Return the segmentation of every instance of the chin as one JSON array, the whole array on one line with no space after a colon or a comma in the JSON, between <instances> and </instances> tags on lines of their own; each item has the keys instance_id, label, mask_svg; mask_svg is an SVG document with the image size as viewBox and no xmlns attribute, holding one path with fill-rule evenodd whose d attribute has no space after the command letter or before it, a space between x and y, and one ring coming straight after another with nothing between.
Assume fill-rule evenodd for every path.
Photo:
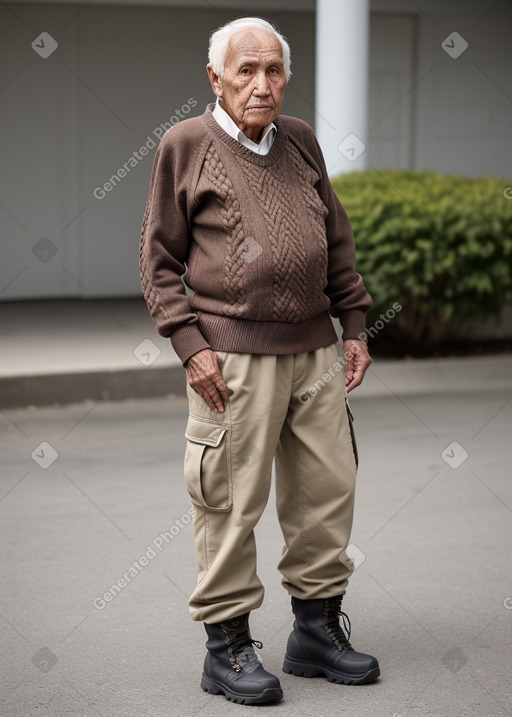
<instances>
[{"instance_id":1,"label":"chin","mask_svg":"<svg viewBox=\"0 0 512 717\"><path fill-rule=\"evenodd\" d=\"M254 126L260 125L265 126L274 120L278 115L272 110L270 110L266 112L254 111L250 111L247 116L247 124Z\"/></svg>"}]
</instances>

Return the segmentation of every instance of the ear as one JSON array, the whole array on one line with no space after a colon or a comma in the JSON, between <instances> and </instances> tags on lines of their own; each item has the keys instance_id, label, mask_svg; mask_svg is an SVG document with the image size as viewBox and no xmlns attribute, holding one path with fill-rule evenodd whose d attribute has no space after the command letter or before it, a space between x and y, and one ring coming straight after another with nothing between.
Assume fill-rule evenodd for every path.
<instances>
[{"instance_id":1,"label":"ear","mask_svg":"<svg viewBox=\"0 0 512 717\"><path fill-rule=\"evenodd\" d=\"M208 73L209 79L213 90L216 95L220 98L223 96L223 92L221 83L219 75L218 75L213 71L212 66L208 64L206 69Z\"/></svg>"}]
</instances>

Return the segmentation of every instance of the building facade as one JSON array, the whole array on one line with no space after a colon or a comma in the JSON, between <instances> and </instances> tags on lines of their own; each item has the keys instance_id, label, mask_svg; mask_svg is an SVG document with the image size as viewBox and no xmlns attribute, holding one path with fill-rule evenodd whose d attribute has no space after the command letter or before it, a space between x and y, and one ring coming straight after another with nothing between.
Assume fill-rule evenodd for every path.
<instances>
[{"instance_id":1,"label":"building facade","mask_svg":"<svg viewBox=\"0 0 512 717\"><path fill-rule=\"evenodd\" d=\"M0 300L124 297L140 294L137 257L140 228L155 148L165 129L189 116L199 115L213 98L205 71L209 31L230 19L244 15L260 15L275 20L292 45L292 75L282 112L301 117L316 128L331 175L368 167L430 169L469 176L487 174L512 179L512 3L492 0L293 0L242 0L134 3L11 2L0 6L0 29L3 57L0 69L0 97L2 154Z\"/></svg>"}]
</instances>

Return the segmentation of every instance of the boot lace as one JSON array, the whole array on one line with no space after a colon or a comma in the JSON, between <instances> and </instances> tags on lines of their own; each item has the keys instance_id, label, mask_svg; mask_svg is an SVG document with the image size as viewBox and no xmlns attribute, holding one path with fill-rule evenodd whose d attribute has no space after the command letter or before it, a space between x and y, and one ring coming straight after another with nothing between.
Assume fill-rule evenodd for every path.
<instances>
[{"instance_id":1,"label":"boot lace","mask_svg":"<svg viewBox=\"0 0 512 717\"><path fill-rule=\"evenodd\" d=\"M341 610L341 598L332 598L325 601L324 620L324 626L329 636L335 644L339 651L343 651L347 649L352 649L350 644L351 628L350 618ZM340 624L340 617L342 621L343 627Z\"/></svg>"},{"instance_id":2,"label":"boot lace","mask_svg":"<svg viewBox=\"0 0 512 717\"><path fill-rule=\"evenodd\" d=\"M253 645L262 650L263 645L260 641L254 640L251 636L247 626L243 624L237 625L236 618L221 624L224 635L230 661L233 668L236 672L240 672L242 668L249 672L251 672L258 667L261 663L255 651Z\"/></svg>"}]
</instances>

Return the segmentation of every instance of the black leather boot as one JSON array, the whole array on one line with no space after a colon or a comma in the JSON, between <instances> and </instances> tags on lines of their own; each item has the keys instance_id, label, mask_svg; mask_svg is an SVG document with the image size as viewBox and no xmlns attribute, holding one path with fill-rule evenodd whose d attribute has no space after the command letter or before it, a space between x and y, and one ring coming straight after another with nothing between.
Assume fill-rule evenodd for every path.
<instances>
[{"instance_id":1,"label":"black leather boot","mask_svg":"<svg viewBox=\"0 0 512 717\"><path fill-rule=\"evenodd\" d=\"M204 624L208 637L206 644L208 651L205 660L200 688L211 694L223 694L228 701L249 705L279 701L283 695L279 680L276 676L264 670L255 652L253 645L261 649L262 644L251 638L248 622L249 612L244 615L214 624Z\"/></svg>"},{"instance_id":2,"label":"black leather boot","mask_svg":"<svg viewBox=\"0 0 512 717\"><path fill-rule=\"evenodd\" d=\"M292 597L292 608L295 615L294 629L289 637L283 667L285 673L306 677L324 676L331 682L359 685L372 682L380 676L379 664L375 657L355 651L350 644L350 622L347 615L341 611L342 597L323 599L302 600ZM346 634L340 625L341 616Z\"/></svg>"}]
</instances>

